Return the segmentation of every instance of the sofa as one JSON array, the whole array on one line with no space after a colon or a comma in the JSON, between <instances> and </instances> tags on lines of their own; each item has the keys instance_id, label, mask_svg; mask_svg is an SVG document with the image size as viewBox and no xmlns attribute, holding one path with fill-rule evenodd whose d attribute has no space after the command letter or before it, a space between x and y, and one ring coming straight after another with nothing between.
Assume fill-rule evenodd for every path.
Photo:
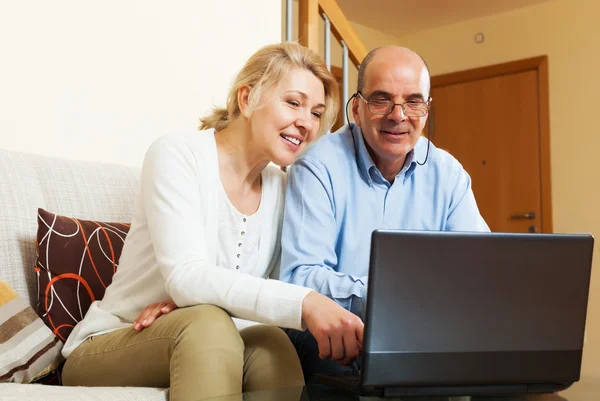
<instances>
[{"instance_id":1,"label":"sofa","mask_svg":"<svg viewBox=\"0 0 600 401\"><path fill-rule=\"evenodd\" d=\"M36 242L38 207L58 214L83 219L114 222L130 222L134 197L138 182L139 170L133 167L61 159L4 150L0 150L0 280L6 282L37 311L38 297L38 284L34 268L36 261ZM36 384L0 383L0 400L124 400L133 401L142 400L155 401L168 399L168 389L119 387L73 387Z\"/></svg>"}]
</instances>

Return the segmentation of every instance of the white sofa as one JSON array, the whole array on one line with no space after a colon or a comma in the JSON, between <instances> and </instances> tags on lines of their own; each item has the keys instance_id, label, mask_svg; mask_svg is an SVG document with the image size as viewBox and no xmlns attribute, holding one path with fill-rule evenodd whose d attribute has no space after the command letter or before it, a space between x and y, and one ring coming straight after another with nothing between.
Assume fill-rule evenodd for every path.
<instances>
[{"instance_id":1,"label":"white sofa","mask_svg":"<svg viewBox=\"0 0 600 401\"><path fill-rule=\"evenodd\" d=\"M29 300L35 311L37 302L37 282L33 268L36 256L35 238L37 230L37 208L41 207L50 212L67 216L100 221L127 222L131 220L133 201L138 182L139 170L131 167L59 159L4 150L0 150L0 280L6 281L20 294ZM37 384L0 383L0 400L120 400L135 401L139 400L156 401L168 399L168 389L144 388L111 388L46 386Z\"/></svg>"}]
</instances>

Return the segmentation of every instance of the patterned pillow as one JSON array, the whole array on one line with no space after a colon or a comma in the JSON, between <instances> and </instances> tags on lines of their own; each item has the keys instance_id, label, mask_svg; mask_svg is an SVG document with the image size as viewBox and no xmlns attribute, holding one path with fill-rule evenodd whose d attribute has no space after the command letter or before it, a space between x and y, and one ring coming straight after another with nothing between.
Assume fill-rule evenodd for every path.
<instances>
[{"instance_id":1,"label":"patterned pillow","mask_svg":"<svg viewBox=\"0 0 600 401\"><path fill-rule=\"evenodd\" d=\"M38 312L47 325L64 342L76 324L81 321L93 301L101 299L117 268L124 241L129 230L130 224L90 221L56 215L38 208L37 257L35 268L38 278Z\"/></svg>"},{"instance_id":2,"label":"patterned pillow","mask_svg":"<svg viewBox=\"0 0 600 401\"><path fill-rule=\"evenodd\" d=\"M56 368L62 361L61 351L62 345L58 339L37 315L27 301L16 293L6 282L0 280L0 382L8 382L29 383L35 378L46 374Z\"/></svg>"}]
</instances>

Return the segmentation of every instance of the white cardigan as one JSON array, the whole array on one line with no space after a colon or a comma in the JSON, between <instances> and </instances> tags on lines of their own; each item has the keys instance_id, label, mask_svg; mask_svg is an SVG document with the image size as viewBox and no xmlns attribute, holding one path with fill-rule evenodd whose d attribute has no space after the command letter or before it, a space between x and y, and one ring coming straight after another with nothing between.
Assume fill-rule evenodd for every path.
<instances>
[{"instance_id":1,"label":"white cardigan","mask_svg":"<svg viewBox=\"0 0 600 401\"><path fill-rule=\"evenodd\" d=\"M149 149L145 158L130 231L125 242L118 269L102 300L93 303L83 320L74 328L63 349L63 356L68 357L73 350L90 336L132 326L132 322L146 306L170 297L181 307L202 304L212 304L222 307L234 317L291 328L302 329L301 309L303 299L311 290L307 288L264 278L278 277L280 250L280 240L286 176L277 168L269 166L262 173L263 196L261 202L267 212L263 214L257 268L250 274L242 273L217 266L219 199L220 182L214 129L180 135L164 137L156 141Z\"/></svg>"}]
</instances>

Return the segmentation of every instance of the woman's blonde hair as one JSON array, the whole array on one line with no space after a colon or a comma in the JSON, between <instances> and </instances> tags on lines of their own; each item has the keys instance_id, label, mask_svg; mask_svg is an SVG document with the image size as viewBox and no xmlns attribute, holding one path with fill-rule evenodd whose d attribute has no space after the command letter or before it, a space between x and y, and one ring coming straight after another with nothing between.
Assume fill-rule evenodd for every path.
<instances>
[{"instance_id":1,"label":"woman's blonde hair","mask_svg":"<svg viewBox=\"0 0 600 401\"><path fill-rule=\"evenodd\" d=\"M238 91L243 87L248 85L251 89L249 96L249 105L252 110L257 110L262 93L266 90L279 84L289 71L295 68L302 68L311 72L323 82L325 93L325 111L322 115L319 128L320 134L329 130L335 121L339 110L339 91L337 80L328 70L320 56L312 50L293 42L283 43L265 46L252 55L238 74L228 95L226 108L216 108L207 116L201 119L200 129L214 128L217 132L227 127L229 123L240 115L240 110L238 102Z\"/></svg>"}]
</instances>

